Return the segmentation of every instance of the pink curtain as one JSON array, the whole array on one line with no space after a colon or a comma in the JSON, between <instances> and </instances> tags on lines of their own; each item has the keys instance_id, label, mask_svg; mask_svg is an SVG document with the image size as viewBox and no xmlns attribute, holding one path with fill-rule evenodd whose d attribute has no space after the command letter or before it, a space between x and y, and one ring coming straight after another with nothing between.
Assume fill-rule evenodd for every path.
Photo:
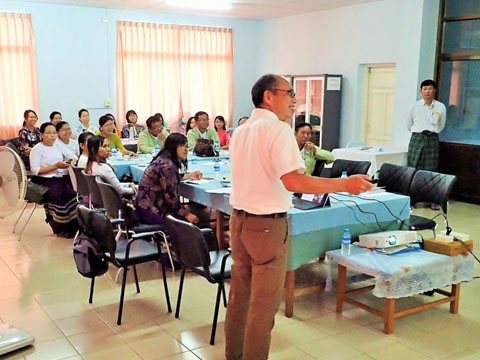
<instances>
[{"instance_id":1,"label":"pink curtain","mask_svg":"<svg viewBox=\"0 0 480 360\"><path fill-rule=\"evenodd\" d=\"M175 131L179 129L179 119L201 110L205 111L210 115L212 126L214 116L222 115L231 122L232 115L233 83L233 57L232 30L226 28L168 25L161 24L117 21L117 91L118 117L122 126L125 122L124 114L130 109L134 109L139 117L139 123L143 123L151 115L157 112L162 113L169 127Z\"/></svg>"},{"instance_id":2,"label":"pink curtain","mask_svg":"<svg viewBox=\"0 0 480 360\"><path fill-rule=\"evenodd\" d=\"M22 125L23 119L23 112L27 109L33 109L38 113L39 108L37 74L36 54L34 33L30 14L26 14L6 13L0 12L0 129L0 139L4 139L18 136L18 132Z\"/></svg>"}]
</instances>

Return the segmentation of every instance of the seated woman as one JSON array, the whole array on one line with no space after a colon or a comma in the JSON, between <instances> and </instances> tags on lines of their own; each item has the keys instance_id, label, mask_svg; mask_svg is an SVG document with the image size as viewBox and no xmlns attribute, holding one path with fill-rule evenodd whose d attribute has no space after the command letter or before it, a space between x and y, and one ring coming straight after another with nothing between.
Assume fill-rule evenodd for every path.
<instances>
[{"instance_id":1,"label":"seated woman","mask_svg":"<svg viewBox=\"0 0 480 360\"><path fill-rule=\"evenodd\" d=\"M185 128L185 135L187 135L189 130L194 129L196 126L195 122L195 118L194 117L190 117L187 121Z\"/></svg>"},{"instance_id":2,"label":"seated woman","mask_svg":"<svg viewBox=\"0 0 480 360\"><path fill-rule=\"evenodd\" d=\"M138 138L139 134L144 128L144 126L137 124L138 117L135 111L133 110L129 110L126 114L126 118L127 124L122 128L121 137L124 138L129 138L130 136L130 131L134 132L133 133L133 138L136 139Z\"/></svg>"},{"instance_id":3,"label":"seated woman","mask_svg":"<svg viewBox=\"0 0 480 360\"><path fill-rule=\"evenodd\" d=\"M51 123L56 126L61 120L62 122L62 115L61 113L57 111L52 111L49 117Z\"/></svg>"},{"instance_id":4,"label":"seated woman","mask_svg":"<svg viewBox=\"0 0 480 360\"><path fill-rule=\"evenodd\" d=\"M78 113L79 119L80 124L74 129L72 131L72 138L77 139L80 135L81 133L85 132L89 132L94 133L98 132L98 128L94 125L90 125L90 116L88 110L84 109L80 109Z\"/></svg>"},{"instance_id":5,"label":"seated woman","mask_svg":"<svg viewBox=\"0 0 480 360\"><path fill-rule=\"evenodd\" d=\"M137 195L134 202L137 212L143 223L158 224L165 223L165 216L171 215L193 223L198 223L199 218L181 205L179 197L178 188L181 179L180 170L182 167L186 167L188 151L187 139L183 134L177 133L173 133L166 138L164 147L155 157L145 171L140 183ZM201 179L201 172L194 172L189 176L192 178Z\"/></svg>"},{"instance_id":6,"label":"seated woman","mask_svg":"<svg viewBox=\"0 0 480 360\"><path fill-rule=\"evenodd\" d=\"M46 220L50 225L54 233L60 236L69 238L74 236L77 230L76 211L77 201L76 194L71 185L70 179L68 175L68 163L77 159L75 155L67 148L56 143L57 136L55 126L48 122L41 125L40 130L42 141L33 147L30 153L30 158L31 170L34 176L32 181L48 188L48 201L45 206L46 216Z\"/></svg>"},{"instance_id":7,"label":"seated woman","mask_svg":"<svg viewBox=\"0 0 480 360\"><path fill-rule=\"evenodd\" d=\"M332 153L328 150L324 150L315 145L310 141L312 136L312 126L308 123L305 122L301 123L297 123L295 126L295 136L299 149L304 160L306 169L304 173L311 176L315 167L316 160L326 160L326 163L330 163L334 161L334 157Z\"/></svg>"},{"instance_id":8,"label":"seated woman","mask_svg":"<svg viewBox=\"0 0 480 360\"><path fill-rule=\"evenodd\" d=\"M120 137L117 135L113 120L107 115L102 115L99 120L99 127L100 131L95 134L100 135L104 137L104 138L108 140L108 147L110 151L114 145L118 149L122 154L132 156L136 155L133 152L126 150L124 146L121 141Z\"/></svg>"},{"instance_id":9,"label":"seated woman","mask_svg":"<svg viewBox=\"0 0 480 360\"><path fill-rule=\"evenodd\" d=\"M78 148L78 141L74 139L71 138L72 132L70 126L67 122L63 121L59 121L55 126L56 126L57 136L58 136L57 141L60 145L65 146L73 153L77 156L79 155Z\"/></svg>"},{"instance_id":10,"label":"seated woman","mask_svg":"<svg viewBox=\"0 0 480 360\"><path fill-rule=\"evenodd\" d=\"M95 135L89 132L85 132L80 135L78 139L79 149L80 156L76 165L77 167L84 168L86 167L88 160L88 150L87 145L88 139Z\"/></svg>"},{"instance_id":11,"label":"seated woman","mask_svg":"<svg viewBox=\"0 0 480 360\"><path fill-rule=\"evenodd\" d=\"M226 129L226 123L224 117L220 115L219 115L215 117L214 123L214 127L217 132L218 138L219 136L220 145L221 149L228 149L229 140L229 133Z\"/></svg>"},{"instance_id":12,"label":"seated woman","mask_svg":"<svg viewBox=\"0 0 480 360\"><path fill-rule=\"evenodd\" d=\"M22 128L19 132L19 139L20 147L19 149L21 157L24 162L26 167L29 168L29 157L31 150L34 146L42 141L42 140L39 128L34 126L38 120L37 114L32 110L26 110L24 113L24 119Z\"/></svg>"},{"instance_id":13,"label":"seated woman","mask_svg":"<svg viewBox=\"0 0 480 360\"><path fill-rule=\"evenodd\" d=\"M108 158L110 153L109 151L108 140L101 136L94 136L89 138L87 143L88 153L88 161L85 169L85 173L101 177L103 181L113 186L121 196L132 195L137 191L137 186L132 183L123 183L118 180L112 167L106 163L106 159Z\"/></svg>"}]
</instances>

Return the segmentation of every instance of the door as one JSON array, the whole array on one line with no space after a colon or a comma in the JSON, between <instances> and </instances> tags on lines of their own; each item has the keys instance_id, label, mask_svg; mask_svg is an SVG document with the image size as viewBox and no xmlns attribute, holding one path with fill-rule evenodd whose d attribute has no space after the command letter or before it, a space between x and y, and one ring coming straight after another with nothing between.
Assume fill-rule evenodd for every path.
<instances>
[{"instance_id":1,"label":"door","mask_svg":"<svg viewBox=\"0 0 480 360\"><path fill-rule=\"evenodd\" d=\"M368 75L367 79L368 83L367 89L365 138L365 142L369 145L386 145L391 143L391 139L393 112L393 103L395 88L395 65L389 65L391 66L371 67L368 68Z\"/></svg>"}]
</instances>

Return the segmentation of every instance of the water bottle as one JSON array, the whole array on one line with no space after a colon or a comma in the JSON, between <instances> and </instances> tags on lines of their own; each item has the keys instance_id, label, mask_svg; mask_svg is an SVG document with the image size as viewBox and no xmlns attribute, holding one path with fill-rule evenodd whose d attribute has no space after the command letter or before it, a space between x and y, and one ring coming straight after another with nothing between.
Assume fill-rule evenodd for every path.
<instances>
[{"instance_id":1,"label":"water bottle","mask_svg":"<svg viewBox=\"0 0 480 360\"><path fill-rule=\"evenodd\" d=\"M341 178L347 178L348 177L347 172L348 171L342 171Z\"/></svg>"},{"instance_id":2,"label":"water bottle","mask_svg":"<svg viewBox=\"0 0 480 360\"><path fill-rule=\"evenodd\" d=\"M347 228L345 228L343 234L341 244L341 254L349 256L351 253L351 239L350 230Z\"/></svg>"},{"instance_id":3,"label":"water bottle","mask_svg":"<svg viewBox=\"0 0 480 360\"><path fill-rule=\"evenodd\" d=\"M192 153L191 162L191 172L196 171L197 160L197 156L195 152Z\"/></svg>"},{"instance_id":4,"label":"water bottle","mask_svg":"<svg viewBox=\"0 0 480 360\"><path fill-rule=\"evenodd\" d=\"M158 141L156 141L154 150L154 154L157 155L160 151L160 145Z\"/></svg>"},{"instance_id":5,"label":"water bottle","mask_svg":"<svg viewBox=\"0 0 480 360\"><path fill-rule=\"evenodd\" d=\"M133 126L130 126L129 131L129 139L132 140L134 139L134 135Z\"/></svg>"},{"instance_id":6,"label":"water bottle","mask_svg":"<svg viewBox=\"0 0 480 360\"><path fill-rule=\"evenodd\" d=\"M214 143L214 148L217 153L221 152L220 151L220 142L217 140L215 140Z\"/></svg>"},{"instance_id":7,"label":"water bottle","mask_svg":"<svg viewBox=\"0 0 480 360\"><path fill-rule=\"evenodd\" d=\"M214 164L214 168L215 180L221 180L220 163L219 159L215 159Z\"/></svg>"},{"instance_id":8,"label":"water bottle","mask_svg":"<svg viewBox=\"0 0 480 360\"><path fill-rule=\"evenodd\" d=\"M117 149L115 145L113 145L111 151L111 155L112 159L116 160L117 159L117 155L118 153Z\"/></svg>"}]
</instances>

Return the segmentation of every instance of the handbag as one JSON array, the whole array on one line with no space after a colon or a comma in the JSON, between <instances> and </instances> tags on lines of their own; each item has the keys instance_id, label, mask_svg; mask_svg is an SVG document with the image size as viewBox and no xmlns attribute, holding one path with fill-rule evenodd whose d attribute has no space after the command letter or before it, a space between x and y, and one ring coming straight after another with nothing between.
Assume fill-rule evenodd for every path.
<instances>
[{"instance_id":1,"label":"handbag","mask_svg":"<svg viewBox=\"0 0 480 360\"><path fill-rule=\"evenodd\" d=\"M28 181L27 183L27 187L26 191L25 200L38 204L43 204L47 202L48 202L48 193L49 189L45 186L34 183L35 182Z\"/></svg>"},{"instance_id":2,"label":"handbag","mask_svg":"<svg viewBox=\"0 0 480 360\"><path fill-rule=\"evenodd\" d=\"M197 156L204 157L210 157L219 156L219 153L214 149L213 144L213 140L211 140L200 138L201 139L197 139L197 141L193 151Z\"/></svg>"}]
</instances>

